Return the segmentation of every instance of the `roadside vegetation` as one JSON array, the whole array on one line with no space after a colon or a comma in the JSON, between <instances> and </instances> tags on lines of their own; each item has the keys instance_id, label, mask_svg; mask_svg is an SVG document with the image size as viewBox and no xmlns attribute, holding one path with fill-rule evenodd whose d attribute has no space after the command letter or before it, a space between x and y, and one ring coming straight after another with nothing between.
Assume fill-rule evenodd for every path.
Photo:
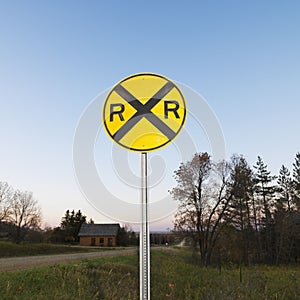
<instances>
[{"instance_id":1,"label":"roadside vegetation","mask_svg":"<svg viewBox=\"0 0 300 300\"><path fill-rule=\"evenodd\" d=\"M53 255L57 254L78 253L87 252L100 251L99 248L90 248L76 247L68 245L42 244L44 243L38 244L17 244L10 242L0 242L0 258L9 257L33 256L36 255ZM101 250L107 250L114 249L116 248L102 248Z\"/></svg>"},{"instance_id":2,"label":"roadside vegetation","mask_svg":"<svg viewBox=\"0 0 300 300\"><path fill-rule=\"evenodd\" d=\"M298 262L300 255L300 151L296 156L291 171L282 164L278 176L271 174L260 155L252 168L243 155L233 155L228 161L215 162L207 152L195 154L191 160L181 164L173 174L177 184L170 192L171 196L178 202L178 208L174 222L174 231L183 238L189 238L200 255L202 265L207 266L216 264L220 261L228 263L242 263L246 265L261 264L276 265L285 263Z\"/></svg>"},{"instance_id":3,"label":"roadside vegetation","mask_svg":"<svg viewBox=\"0 0 300 300\"><path fill-rule=\"evenodd\" d=\"M170 251L155 250L151 252L151 299L293 299L300 299L300 267L295 265L287 266L268 266L260 265L248 267L241 267L237 265L228 265L216 268L201 266L201 259L192 255L191 251L170 249ZM139 299L139 268L138 255L112 258L103 258L65 265L57 265L13 272L0 272L0 295L1 299L121 299Z\"/></svg>"}]
</instances>

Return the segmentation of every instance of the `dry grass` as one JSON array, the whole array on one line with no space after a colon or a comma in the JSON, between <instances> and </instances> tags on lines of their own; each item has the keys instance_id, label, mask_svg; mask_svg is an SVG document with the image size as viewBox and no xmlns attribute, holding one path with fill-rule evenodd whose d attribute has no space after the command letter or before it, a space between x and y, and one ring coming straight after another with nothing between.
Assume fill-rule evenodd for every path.
<instances>
[{"instance_id":1,"label":"dry grass","mask_svg":"<svg viewBox=\"0 0 300 300\"><path fill-rule=\"evenodd\" d=\"M202 268L192 257L190 253L181 250L175 251L155 251L151 252L151 298L156 300L163 299L229 299L283 299L300 299L299 287L300 283L300 266L283 266L279 267L261 266L255 266L241 269L236 266L228 266L222 270L215 268ZM112 258L103 258L90 261L83 261L76 264L60 265L38 268L27 271L0 273L0 299L110 299L139 299L139 276L138 255Z\"/></svg>"}]
</instances>

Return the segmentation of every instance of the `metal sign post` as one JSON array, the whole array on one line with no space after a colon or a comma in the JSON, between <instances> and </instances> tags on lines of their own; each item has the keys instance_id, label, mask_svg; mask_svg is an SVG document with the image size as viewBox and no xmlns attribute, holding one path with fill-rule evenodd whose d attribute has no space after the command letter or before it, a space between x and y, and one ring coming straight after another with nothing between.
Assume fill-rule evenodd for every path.
<instances>
[{"instance_id":1,"label":"metal sign post","mask_svg":"<svg viewBox=\"0 0 300 300\"><path fill-rule=\"evenodd\" d=\"M150 252L149 216L148 190L148 161L147 152L141 154L141 216L142 218L140 228L140 300L150 300Z\"/></svg>"}]
</instances>

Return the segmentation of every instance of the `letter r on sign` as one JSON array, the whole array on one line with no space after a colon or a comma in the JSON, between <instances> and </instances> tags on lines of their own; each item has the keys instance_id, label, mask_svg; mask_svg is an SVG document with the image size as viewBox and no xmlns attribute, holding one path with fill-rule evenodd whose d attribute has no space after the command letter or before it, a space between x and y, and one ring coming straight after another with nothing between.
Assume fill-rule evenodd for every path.
<instances>
[{"instance_id":1,"label":"letter r on sign","mask_svg":"<svg viewBox=\"0 0 300 300\"><path fill-rule=\"evenodd\" d=\"M165 99L164 104L164 118L167 119L169 118L169 112L173 112L174 115L177 119L180 118L179 115L177 111L179 108L179 103L176 101L175 100L171 101L166 101Z\"/></svg>"},{"instance_id":2,"label":"letter r on sign","mask_svg":"<svg viewBox=\"0 0 300 300\"><path fill-rule=\"evenodd\" d=\"M114 118L114 115L118 115L120 119L120 121L124 121L123 112L125 111L125 107L124 104L120 103L112 103L114 104L110 104L110 122L113 122ZM116 108L118 107L121 109L116 109L115 111L115 107Z\"/></svg>"}]
</instances>

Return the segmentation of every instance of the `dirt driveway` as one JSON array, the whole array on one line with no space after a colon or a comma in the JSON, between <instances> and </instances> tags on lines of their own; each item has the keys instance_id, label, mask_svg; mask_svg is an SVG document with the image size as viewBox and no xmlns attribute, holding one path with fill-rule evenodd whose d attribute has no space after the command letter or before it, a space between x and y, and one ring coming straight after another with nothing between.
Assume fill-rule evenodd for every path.
<instances>
[{"instance_id":1,"label":"dirt driveway","mask_svg":"<svg viewBox=\"0 0 300 300\"><path fill-rule=\"evenodd\" d=\"M48 265L62 263L66 263L78 261L85 259L90 259L102 257L111 257L125 255L130 255L138 252L136 248L130 248L128 249L108 250L104 251L84 253L68 254L51 255L35 256L19 257L7 258L0 258L0 271L11 271L16 270L33 268L34 267Z\"/></svg>"}]
</instances>

